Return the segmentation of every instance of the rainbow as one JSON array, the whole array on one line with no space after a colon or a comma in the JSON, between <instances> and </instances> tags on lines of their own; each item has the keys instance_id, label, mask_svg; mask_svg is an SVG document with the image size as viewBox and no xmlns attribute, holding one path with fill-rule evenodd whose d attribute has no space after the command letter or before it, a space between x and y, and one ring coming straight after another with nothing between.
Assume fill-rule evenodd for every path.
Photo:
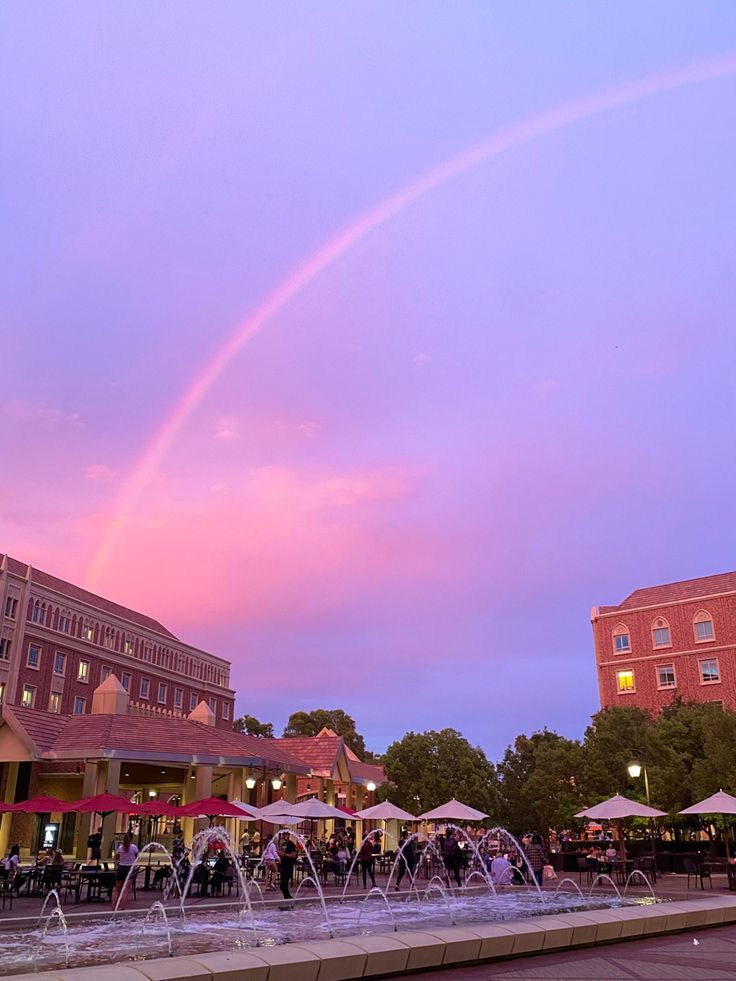
<instances>
[{"instance_id":1,"label":"rainbow","mask_svg":"<svg viewBox=\"0 0 736 981\"><path fill-rule=\"evenodd\" d=\"M561 105L500 130L473 147L462 152L421 175L365 212L314 251L262 300L236 328L215 352L186 390L151 438L142 455L120 490L111 519L86 573L86 584L94 588L106 566L126 520L187 421L225 368L251 338L255 335L297 295L336 260L376 229L437 188L505 152L568 126L633 103L686 86L736 75L736 54L728 54L673 69L651 74Z\"/></svg>"}]
</instances>

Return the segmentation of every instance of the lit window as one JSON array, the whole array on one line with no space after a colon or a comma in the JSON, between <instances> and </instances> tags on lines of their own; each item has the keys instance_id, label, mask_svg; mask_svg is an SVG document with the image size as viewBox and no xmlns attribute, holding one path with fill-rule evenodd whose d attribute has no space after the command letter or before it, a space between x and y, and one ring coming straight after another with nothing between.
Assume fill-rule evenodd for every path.
<instances>
[{"instance_id":1,"label":"lit window","mask_svg":"<svg viewBox=\"0 0 736 981\"><path fill-rule=\"evenodd\" d=\"M12 619L16 619L17 603L17 598L10 596L6 597L4 613L6 618Z\"/></svg>"},{"instance_id":2,"label":"lit window","mask_svg":"<svg viewBox=\"0 0 736 981\"><path fill-rule=\"evenodd\" d=\"M635 690L634 681L634 674L633 670L623 670L617 672L617 685L619 693L633 692Z\"/></svg>"},{"instance_id":3,"label":"lit window","mask_svg":"<svg viewBox=\"0 0 736 981\"><path fill-rule=\"evenodd\" d=\"M614 652L617 654L631 652L630 636L627 628L623 625L619 625L613 630Z\"/></svg>"},{"instance_id":4,"label":"lit window","mask_svg":"<svg viewBox=\"0 0 736 981\"><path fill-rule=\"evenodd\" d=\"M140 695L141 699L149 699L150 683L148 678L141 678L140 685Z\"/></svg>"},{"instance_id":5,"label":"lit window","mask_svg":"<svg viewBox=\"0 0 736 981\"><path fill-rule=\"evenodd\" d=\"M671 646L670 630L667 621L663 619L658 619L654 624L652 629L653 639L653 643L655 647L664 647Z\"/></svg>"},{"instance_id":6,"label":"lit window","mask_svg":"<svg viewBox=\"0 0 736 981\"><path fill-rule=\"evenodd\" d=\"M699 611L694 618L694 624L695 638L696 642L705 642L714 640L714 630L712 618L706 611Z\"/></svg>"},{"instance_id":7,"label":"lit window","mask_svg":"<svg viewBox=\"0 0 736 981\"><path fill-rule=\"evenodd\" d=\"M658 687L661 689L672 688L676 687L676 683L674 665L669 664L667 665L661 665L657 667Z\"/></svg>"},{"instance_id":8,"label":"lit window","mask_svg":"<svg viewBox=\"0 0 736 981\"><path fill-rule=\"evenodd\" d=\"M707 684L720 682L720 677L718 659L708 659L699 661L701 680L701 684Z\"/></svg>"},{"instance_id":9,"label":"lit window","mask_svg":"<svg viewBox=\"0 0 736 981\"><path fill-rule=\"evenodd\" d=\"M65 674L66 656L63 652L56 651L54 658L54 674L62 676Z\"/></svg>"},{"instance_id":10,"label":"lit window","mask_svg":"<svg viewBox=\"0 0 736 981\"><path fill-rule=\"evenodd\" d=\"M183 698L184 694L183 689L179 688L175 688L174 693L174 704L176 709L181 709L183 705Z\"/></svg>"},{"instance_id":11,"label":"lit window","mask_svg":"<svg viewBox=\"0 0 736 981\"><path fill-rule=\"evenodd\" d=\"M103 665L101 669L101 681L105 681L109 677L112 672L111 667Z\"/></svg>"},{"instance_id":12,"label":"lit window","mask_svg":"<svg viewBox=\"0 0 736 981\"><path fill-rule=\"evenodd\" d=\"M158 688L158 695L157 699L159 703L165 703L167 698L167 685L164 683L159 683Z\"/></svg>"},{"instance_id":13,"label":"lit window","mask_svg":"<svg viewBox=\"0 0 736 981\"><path fill-rule=\"evenodd\" d=\"M2 705L4 698L5 686L5 682L0 682L0 705Z\"/></svg>"},{"instance_id":14,"label":"lit window","mask_svg":"<svg viewBox=\"0 0 736 981\"><path fill-rule=\"evenodd\" d=\"M190 696L190 710L194 710L198 703L198 697L196 693L192 692Z\"/></svg>"},{"instance_id":15,"label":"lit window","mask_svg":"<svg viewBox=\"0 0 736 981\"><path fill-rule=\"evenodd\" d=\"M76 696L74 700L73 714L78 715L84 714L85 710L86 703L86 699L80 696Z\"/></svg>"},{"instance_id":16,"label":"lit window","mask_svg":"<svg viewBox=\"0 0 736 981\"><path fill-rule=\"evenodd\" d=\"M21 701L22 706L28 708L33 708L35 697L36 687L25 685L23 691Z\"/></svg>"},{"instance_id":17,"label":"lit window","mask_svg":"<svg viewBox=\"0 0 736 981\"><path fill-rule=\"evenodd\" d=\"M123 672L121 678L121 683L126 692L130 692L131 678L131 674L128 672Z\"/></svg>"},{"instance_id":18,"label":"lit window","mask_svg":"<svg viewBox=\"0 0 736 981\"><path fill-rule=\"evenodd\" d=\"M2 637L0 640L0 660L9 660L10 654L11 643L10 639L6 637Z\"/></svg>"},{"instance_id":19,"label":"lit window","mask_svg":"<svg viewBox=\"0 0 736 981\"><path fill-rule=\"evenodd\" d=\"M129 655L133 653L134 649L133 641L126 640L124 644L124 653Z\"/></svg>"},{"instance_id":20,"label":"lit window","mask_svg":"<svg viewBox=\"0 0 736 981\"><path fill-rule=\"evenodd\" d=\"M90 624L85 624L83 631L83 638L88 641L93 641L94 637L94 627Z\"/></svg>"},{"instance_id":21,"label":"lit window","mask_svg":"<svg viewBox=\"0 0 736 981\"><path fill-rule=\"evenodd\" d=\"M223 701L222 706L222 719L228 720L230 716L230 707L228 702Z\"/></svg>"},{"instance_id":22,"label":"lit window","mask_svg":"<svg viewBox=\"0 0 736 981\"><path fill-rule=\"evenodd\" d=\"M62 697L60 693L51 693L50 697L49 706L49 712L56 714L60 714L61 710L61 697Z\"/></svg>"},{"instance_id":23,"label":"lit window","mask_svg":"<svg viewBox=\"0 0 736 981\"><path fill-rule=\"evenodd\" d=\"M27 666L36 670L39 670L41 651L39 646L33 644L29 646L27 657Z\"/></svg>"},{"instance_id":24,"label":"lit window","mask_svg":"<svg viewBox=\"0 0 736 981\"><path fill-rule=\"evenodd\" d=\"M90 663L85 660L80 660L78 667L78 681L86 684L89 680L89 673Z\"/></svg>"}]
</instances>

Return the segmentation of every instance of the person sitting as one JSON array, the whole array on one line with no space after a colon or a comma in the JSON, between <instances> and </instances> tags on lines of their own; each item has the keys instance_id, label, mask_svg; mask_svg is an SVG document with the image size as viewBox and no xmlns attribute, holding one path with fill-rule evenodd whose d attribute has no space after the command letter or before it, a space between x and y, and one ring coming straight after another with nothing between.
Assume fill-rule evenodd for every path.
<instances>
[{"instance_id":1,"label":"person sitting","mask_svg":"<svg viewBox=\"0 0 736 981\"><path fill-rule=\"evenodd\" d=\"M490 866L490 873L494 885L499 886L511 885L513 880L513 871L512 866L506 855L502 855L500 852L493 859Z\"/></svg>"},{"instance_id":2,"label":"person sitting","mask_svg":"<svg viewBox=\"0 0 736 981\"><path fill-rule=\"evenodd\" d=\"M223 884L228 880L230 871L230 862L223 850L220 850L216 859L211 879L211 895L221 895L223 890Z\"/></svg>"}]
</instances>

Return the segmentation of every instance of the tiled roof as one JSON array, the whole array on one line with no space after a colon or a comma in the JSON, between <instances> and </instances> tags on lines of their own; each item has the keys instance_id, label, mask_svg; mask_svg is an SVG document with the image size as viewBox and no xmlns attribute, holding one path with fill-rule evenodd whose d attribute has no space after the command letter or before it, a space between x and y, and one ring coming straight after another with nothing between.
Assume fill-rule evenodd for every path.
<instances>
[{"instance_id":1,"label":"tiled roof","mask_svg":"<svg viewBox=\"0 0 736 981\"><path fill-rule=\"evenodd\" d=\"M175 635L155 619L94 594L80 587L53 576L34 567L31 567L31 583L54 591L69 598L70 600L83 603L106 613L129 621L155 633L177 640ZM9 572L27 578L29 566L9 556L7 558ZM4 557L0 553L0 563Z\"/></svg>"},{"instance_id":2,"label":"tiled roof","mask_svg":"<svg viewBox=\"0 0 736 981\"><path fill-rule=\"evenodd\" d=\"M269 740L308 763L315 775L331 777L337 763L338 756L343 745L343 739L338 736L321 736L317 737L292 737Z\"/></svg>"},{"instance_id":3,"label":"tiled roof","mask_svg":"<svg viewBox=\"0 0 736 981\"><path fill-rule=\"evenodd\" d=\"M183 719L124 715L91 714L63 716L13 706L9 711L47 758L73 758L76 752L81 758L93 751L99 754L144 754L162 759L217 758L235 765L257 765L278 766L290 772L307 773L310 769L306 762L276 745L273 740L265 740Z\"/></svg>"},{"instance_id":4,"label":"tiled roof","mask_svg":"<svg viewBox=\"0 0 736 981\"><path fill-rule=\"evenodd\" d=\"M674 602L691 600L722 593L736 592L736 572L728 572L672 583L652 586L635 590L618 606L601 607L601 612L610 612L656 606Z\"/></svg>"},{"instance_id":5,"label":"tiled roof","mask_svg":"<svg viewBox=\"0 0 736 981\"><path fill-rule=\"evenodd\" d=\"M374 764L370 764L350 759L348 763L350 773L353 781L365 784L372 781L378 786L386 782L386 777L382 767Z\"/></svg>"}]
</instances>

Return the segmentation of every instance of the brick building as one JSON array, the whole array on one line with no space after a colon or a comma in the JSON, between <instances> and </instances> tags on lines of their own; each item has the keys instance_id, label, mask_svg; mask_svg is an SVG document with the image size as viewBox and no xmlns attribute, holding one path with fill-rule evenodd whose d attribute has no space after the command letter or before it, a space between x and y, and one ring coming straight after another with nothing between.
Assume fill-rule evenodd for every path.
<instances>
[{"instance_id":1,"label":"brick building","mask_svg":"<svg viewBox=\"0 0 736 981\"><path fill-rule=\"evenodd\" d=\"M85 714L91 710L91 692L113 672L129 694L132 714L185 718L203 699L214 713L216 727L231 729L234 707L234 692L229 686L230 663L184 643L154 619L93 594L6 555L0 554L0 702L62 715Z\"/></svg>"},{"instance_id":2,"label":"brick building","mask_svg":"<svg viewBox=\"0 0 736 981\"><path fill-rule=\"evenodd\" d=\"M635 705L651 713L657 713L677 699L687 702L713 703L736 711L736 571L686 581L637 589L618 605L594 607L591 614L594 638L601 706Z\"/></svg>"}]
</instances>

